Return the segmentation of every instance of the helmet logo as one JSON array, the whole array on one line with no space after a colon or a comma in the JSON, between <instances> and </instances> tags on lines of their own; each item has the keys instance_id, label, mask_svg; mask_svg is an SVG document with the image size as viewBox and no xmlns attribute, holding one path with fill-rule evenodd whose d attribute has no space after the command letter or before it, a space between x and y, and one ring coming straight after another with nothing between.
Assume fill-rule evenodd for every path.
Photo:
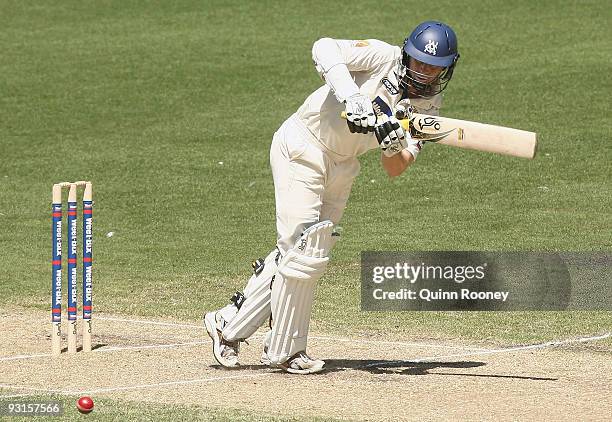
<instances>
[{"instance_id":1,"label":"helmet logo","mask_svg":"<svg viewBox=\"0 0 612 422\"><path fill-rule=\"evenodd\" d=\"M436 51L438 46L438 42L434 42L433 40L429 40L429 42L425 45L424 50L424 52L434 55L436 55Z\"/></svg>"}]
</instances>

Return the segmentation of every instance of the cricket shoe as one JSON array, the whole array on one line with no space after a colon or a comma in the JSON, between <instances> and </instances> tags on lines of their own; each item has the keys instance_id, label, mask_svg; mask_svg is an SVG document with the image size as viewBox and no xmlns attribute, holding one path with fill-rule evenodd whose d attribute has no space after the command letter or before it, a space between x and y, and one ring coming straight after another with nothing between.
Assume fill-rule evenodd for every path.
<instances>
[{"instance_id":1,"label":"cricket shoe","mask_svg":"<svg viewBox=\"0 0 612 422\"><path fill-rule=\"evenodd\" d=\"M235 341L231 342L223 339L221 329L221 324L218 319L220 317L217 311L206 313L204 321L207 331L213 342L213 354L217 362L224 367L229 368L235 368L239 366L238 355L239 351L240 341Z\"/></svg>"},{"instance_id":2,"label":"cricket shoe","mask_svg":"<svg viewBox=\"0 0 612 422\"><path fill-rule=\"evenodd\" d=\"M325 363L323 360L314 359L310 357L304 352L299 352L282 364L274 364L271 366L280 368L289 373L296 374L311 374L323 371Z\"/></svg>"}]
</instances>

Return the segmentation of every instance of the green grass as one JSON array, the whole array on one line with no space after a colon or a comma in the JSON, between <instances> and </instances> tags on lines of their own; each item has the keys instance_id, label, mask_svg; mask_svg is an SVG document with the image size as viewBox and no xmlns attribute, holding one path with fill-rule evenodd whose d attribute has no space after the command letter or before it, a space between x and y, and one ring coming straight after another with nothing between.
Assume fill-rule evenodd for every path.
<instances>
[{"instance_id":1,"label":"green grass","mask_svg":"<svg viewBox=\"0 0 612 422\"><path fill-rule=\"evenodd\" d=\"M267 154L273 132L320 83L311 63L310 48L318 37L375 38L399 44L415 24L430 17L448 21L458 33L462 58L446 94L444 115L538 131L539 157L528 161L434 146L426 147L413 168L396 180L387 180L375 151L365 155L343 222L343 235L326 276L321 282L314 314L316 326L333 332L389 330L393 335L522 342L609 331L612 323L609 312L537 313L363 313L359 311L359 255L361 250L490 250L611 251L611 210L610 165L612 128L606 96L612 89L612 33L607 2L531 1L438 2L435 9L398 4L393 7L365 6L363 13L328 7L326 2L228 2L214 1L149 2L121 1L39 3L1 0L0 5L0 74L2 121L0 128L0 243L3 269L0 275L0 302L47 310L50 293L49 243L51 183L66 180L93 179L95 192L95 309L100 311L195 320L206 310L222 305L235 289L243 288L252 258L265 255L275 244L273 189Z\"/></svg>"},{"instance_id":2,"label":"green grass","mask_svg":"<svg viewBox=\"0 0 612 422\"><path fill-rule=\"evenodd\" d=\"M48 403L52 401L60 402L63 408L63 415L59 417L53 417L52 420L63 421L85 420L92 421L159 420L204 421L227 421L248 422L252 421L271 422L283 422L304 421L319 422L336 420L329 418L317 418L295 417L259 414L239 409L222 409L172 404L164 404L116 400L96 397L93 411L85 415L80 414L76 408L77 396L72 397L66 396L30 396L21 398L6 399L0 402L1 410L10 403ZM29 421L32 417L11 417L10 421Z\"/></svg>"}]
</instances>

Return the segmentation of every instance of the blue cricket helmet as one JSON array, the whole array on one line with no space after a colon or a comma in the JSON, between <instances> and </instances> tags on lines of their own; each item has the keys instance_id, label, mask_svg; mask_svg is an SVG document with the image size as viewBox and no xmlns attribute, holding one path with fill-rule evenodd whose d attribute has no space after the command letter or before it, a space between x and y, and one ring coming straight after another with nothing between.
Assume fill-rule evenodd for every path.
<instances>
[{"instance_id":1,"label":"blue cricket helmet","mask_svg":"<svg viewBox=\"0 0 612 422\"><path fill-rule=\"evenodd\" d=\"M438 21L427 21L418 25L405 40L402 49L402 56L398 68L398 76L402 87L419 96L428 97L435 95L445 89L452 76L456 64L459 58L457 38L455 33L450 26ZM435 80L424 83L421 75L414 75L414 70L409 69L410 57L426 64L445 68Z\"/></svg>"},{"instance_id":2,"label":"blue cricket helmet","mask_svg":"<svg viewBox=\"0 0 612 422\"><path fill-rule=\"evenodd\" d=\"M404 42L403 50L406 54L420 61L431 65L443 67L448 67L454 64L458 57L457 38L455 32L447 25L443 23L434 21L420 23Z\"/></svg>"}]
</instances>

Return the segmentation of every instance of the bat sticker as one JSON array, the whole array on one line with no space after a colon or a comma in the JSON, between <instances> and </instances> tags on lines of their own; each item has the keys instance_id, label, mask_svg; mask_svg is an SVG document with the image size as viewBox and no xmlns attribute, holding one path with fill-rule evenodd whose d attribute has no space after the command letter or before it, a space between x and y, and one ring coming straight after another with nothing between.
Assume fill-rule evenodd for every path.
<instances>
[{"instance_id":1,"label":"bat sticker","mask_svg":"<svg viewBox=\"0 0 612 422\"><path fill-rule=\"evenodd\" d=\"M431 127L436 130L440 130L440 122L435 119L434 117L429 116L427 117L418 119L418 125L417 129L422 132L424 128Z\"/></svg>"},{"instance_id":2,"label":"bat sticker","mask_svg":"<svg viewBox=\"0 0 612 422\"><path fill-rule=\"evenodd\" d=\"M441 122L434 117L430 116L424 116L426 117L413 118L410 123L411 135L414 139L418 139L427 142L436 142L444 138L455 130L454 128L444 132L438 132L432 133L431 129L438 131L441 129ZM461 139L463 134L460 129L460 137ZM426 130L430 128L430 132Z\"/></svg>"},{"instance_id":3,"label":"bat sticker","mask_svg":"<svg viewBox=\"0 0 612 422\"><path fill-rule=\"evenodd\" d=\"M451 129L450 131L433 134L425 133L416 131L415 133L411 133L411 135L413 139L417 139L424 142L437 142L442 139L444 138L455 130L456 129Z\"/></svg>"}]
</instances>

